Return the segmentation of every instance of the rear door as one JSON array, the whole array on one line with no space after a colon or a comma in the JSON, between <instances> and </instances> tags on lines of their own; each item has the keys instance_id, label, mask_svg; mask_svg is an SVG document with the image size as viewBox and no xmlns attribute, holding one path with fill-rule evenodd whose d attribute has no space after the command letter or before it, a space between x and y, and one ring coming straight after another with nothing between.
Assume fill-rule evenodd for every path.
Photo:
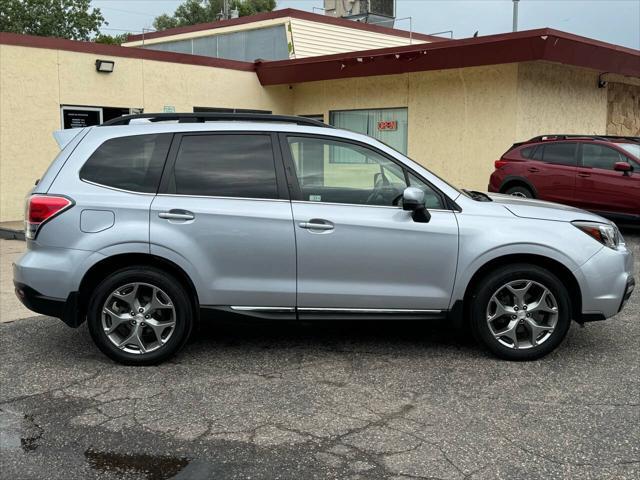
<instances>
[{"instance_id":1,"label":"rear door","mask_svg":"<svg viewBox=\"0 0 640 480\"><path fill-rule=\"evenodd\" d=\"M527 169L526 176L535 186L538 198L545 200L571 205L576 204L574 199L577 165L577 142L554 142L546 144L539 145L535 151L531 162L527 162Z\"/></svg>"},{"instance_id":2,"label":"rear door","mask_svg":"<svg viewBox=\"0 0 640 480\"><path fill-rule=\"evenodd\" d=\"M634 165L633 161L617 150L605 145L594 143L583 143L580 148L581 152L581 163L577 172L576 195L577 205L582 208L605 213L631 214L640 215L640 174L637 170L626 174L614 170L615 162L626 162Z\"/></svg>"},{"instance_id":3,"label":"rear door","mask_svg":"<svg viewBox=\"0 0 640 480\"><path fill-rule=\"evenodd\" d=\"M294 312L296 289L296 262L292 214L276 138L273 134L260 132L226 133L188 133L175 136L158 194L152 204L150 214L151 253L173 260L189 273L196 287L201 305L216 307L233 306L237 309Z\"/></svg>"}]
</instances>

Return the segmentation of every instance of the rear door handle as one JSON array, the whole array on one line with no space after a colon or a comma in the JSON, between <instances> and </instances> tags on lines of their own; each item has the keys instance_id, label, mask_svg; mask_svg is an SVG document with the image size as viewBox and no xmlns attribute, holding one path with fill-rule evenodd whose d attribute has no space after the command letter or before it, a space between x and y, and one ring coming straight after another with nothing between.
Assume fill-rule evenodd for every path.
<instances>
[{"instance_id":1,"label":"rear door handle","mask_svg":"<svg viewBox=\"0 0 640 480\"><path fill-rule=\"evenodd\" d=\"M320 230L324 231L333 230L335 226L331 223L323 220L312 219L311 221L307 222L300 222L298 227L311 230Z\"/></svg>"},{"instance_id":2,"label":"rear door handle","mask_svg":"<svg viewBox=\"0 0 640 480\"><path fill-rule=\"evenodd\" d=\"M176 220L192 220L196 217L193 213L185 210L179 210L174 209L164 212L159 212L158 214L159 218L165 219Z\"/></svg>"},{"instance_id":3,"label":"rear door handle","mask_svg":"<svg viewBox=\"0 0 640 480\"><path fill-rule=\"evenodd\" d=\"M527 170L531 173L536 173L540 171L538 168L534 167L531 167Z\"/></svg>"}]
</instances>

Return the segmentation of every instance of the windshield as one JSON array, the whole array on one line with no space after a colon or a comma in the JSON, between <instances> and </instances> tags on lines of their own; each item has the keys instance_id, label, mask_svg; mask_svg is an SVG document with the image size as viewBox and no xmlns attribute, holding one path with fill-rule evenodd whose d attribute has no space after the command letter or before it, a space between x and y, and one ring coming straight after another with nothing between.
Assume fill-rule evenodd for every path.
<instances>
[{"instance_id":1,"label":"windshield","mask_svg":"<svg viewBox=\"0 0 640 480\"><path fill-rule=\"evenodd\" d=\"M620 143L617 145L632 155L637 158L640 158L640 144L622 143Z\"/></svg>"}]
</instances>

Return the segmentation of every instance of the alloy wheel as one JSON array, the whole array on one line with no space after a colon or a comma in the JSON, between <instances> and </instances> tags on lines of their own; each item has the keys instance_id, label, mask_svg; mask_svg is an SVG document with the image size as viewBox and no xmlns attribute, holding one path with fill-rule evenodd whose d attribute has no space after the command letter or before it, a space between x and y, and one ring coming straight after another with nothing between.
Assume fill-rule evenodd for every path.
<instances>
[{"instance_id":1,"label":"alloy wheel","mask_svg":"<svg viewBox=\"0 0 640 480\"><path fill-rule=\"evenodd\" d=\"M523 279L508 282L497 289L489 300L486 311L486 319L491 333L500 344L512 349L528 349L536 347L547 341L551 336L556 326L559 314L557 301L551 291L540 283L530 280Z\"/></svg>"},{"instance_id":2,"label":"alloy wheel","mask_svg":"<svg viewBox=\"0 0 640 480\"><path fill-rule=\"evenodd\" d=\"M176 323L176 315L174 303L166 292L156 286L146 283L136 282L126 284L114 290L107 298L102 309L102 327L105 334L114 345L125 352L135 354L144 354L158 350L167 343L173 334Z\"/></svg>"}]
</instances>

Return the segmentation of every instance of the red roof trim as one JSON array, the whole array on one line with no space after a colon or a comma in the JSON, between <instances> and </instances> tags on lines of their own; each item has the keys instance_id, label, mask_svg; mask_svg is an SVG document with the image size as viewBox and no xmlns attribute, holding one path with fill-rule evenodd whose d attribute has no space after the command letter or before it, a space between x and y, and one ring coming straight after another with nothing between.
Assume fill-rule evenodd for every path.
<instances>
[{"instance_id":1,"label":"red roof trim","mask_svg":"<svg viewBox=\"0 0 640 480\"><path fill-rule=\"evenodd\" d=\"M290 17L322 23L329 24L351 28L407 38L411 37L415 39L431 42L446 41L449 39L413 32L413 33L403 30L358 22L289 8L280 10L276 10L259 14L221 21L200 24L173 28L161 31L132 35L128 35L128 42L139 41L143 39L151 39L172 36L192 32L215 29L231 26L248 24L256 22L278 18Z\"/></svg>"},{"instance_id":2,"label":"red roof trim","mask_svg":"<svg viewBox=\"0 0 640 480\"><path fill-rule=\"evenodd\" d=\"M91 42L86 42L55 38L16 34L12 33L0 32L0 44L59 50L71 51L116 57L133 58L213 67L247 71L256 71L253 63L194 55L160 51L147 49L102 44Z\"/></svg>"},{"instance_id":3,"label":"red roof trim","mask_svg":"<svg viewBox=\"0 0 640 480\"><path fill-rule=\"evenodd\" d=\"M306 58L297 60L267 61L257 64L256 70L261 83L265 85L288 84L312 81L356 77L397 74L401 73L531 61L549 61L625 75L640 76L640 51L550 29L534 30L428 44L423 44Z\"/></svg>"}]
</instances>

